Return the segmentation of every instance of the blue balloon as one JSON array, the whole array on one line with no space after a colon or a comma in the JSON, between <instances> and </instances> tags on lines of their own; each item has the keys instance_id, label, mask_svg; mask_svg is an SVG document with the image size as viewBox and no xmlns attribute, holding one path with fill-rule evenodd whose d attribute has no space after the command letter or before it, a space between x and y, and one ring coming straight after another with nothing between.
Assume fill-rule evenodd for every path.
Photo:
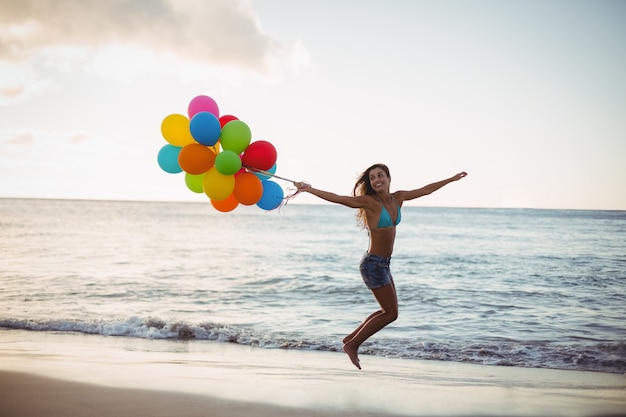
<instances>
[{"instance_id":1,"label":"blue balloon","mask_svg":"<svg viewBox=\"0 0 626 417\"><path fill-rule=\"evenodd\" d=\"M270 180L262 181L263 189L263 193L261 199L257 203L258 207L264 210L272 210L278 207L282 202L284 197L284 193L280 185L275 182Z\"/></svg>"},{"instance_id":2,"label":"blue balloon","mask_svg":"<svg viewBox=\"0 0 626 417\"><path fill-rule=\"evenodd\" d=\"M198 143L207 146L214 146L219 139L221 132L221 126L218 118L214 114L204 111L195 114L190 121L189 129L192 136Z\"/></svg>"},{"instance_id":3,"label":"blue balloon","mask_svg":"<svg viewBox=\"0 0 626 417\"><path fill-rule=\"evenodd\" d=\"M178 162L178 158L181 148L170 144L167 144L161 148L158 154L158 163L162 170L168 173L176 174L182 172L182 168L180 166Z\"/></svg>"}]
</instances>

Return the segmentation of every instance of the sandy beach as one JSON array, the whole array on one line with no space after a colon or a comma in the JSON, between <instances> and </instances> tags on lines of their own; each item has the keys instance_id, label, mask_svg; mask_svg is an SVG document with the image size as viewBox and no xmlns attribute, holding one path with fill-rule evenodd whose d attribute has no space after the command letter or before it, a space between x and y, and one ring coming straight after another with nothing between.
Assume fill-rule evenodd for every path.
<instances>
[{"instance_id":1,"label":"sandy beach","mask_svg":"<svg viewBox=\"0 0 626 417\"><path fill-rule=\"evenodd\" d=\"M362 356L363 371L355 370L343 353L325 352L272 350L212 342L177 342L74 334L0 330L0 415L5 416L241 416L410 416L611 416L626 415L626 376L619 374L473 365L447 362L407 360Z\"/></svg>"}]
</instances>

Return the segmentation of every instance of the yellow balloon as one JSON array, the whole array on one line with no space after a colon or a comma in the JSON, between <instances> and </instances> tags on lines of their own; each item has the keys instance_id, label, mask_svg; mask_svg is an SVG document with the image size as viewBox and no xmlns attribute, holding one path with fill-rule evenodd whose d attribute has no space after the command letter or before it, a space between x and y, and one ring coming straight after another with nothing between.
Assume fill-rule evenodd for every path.
<instances>
[{"instance_id":1,"label":"yellow balloon","mask_svg":"<svg viewBox=\"0 0 626 417\"><path fill-rule=\"evenodd\" d=\"M161 132L165 140L171 144L178 147L182 147L186 145L194 143L195 141L190 132L189 126L190 122L186 116L179 114L170 114L163 119L161 126Z\"/></svg>"},{"instance_id":2,"label":"yellow balloon","mask_svg":"<svg viewBox=\"0 0 626 417\"><path fill-rule=\"evenodd\" d=\"M205 175L203 181L203 188L206 195L212 200L219 201L227 199L233 192L235 184L235 175L223 175L213 166Z\"/></svg>"}]
</instances>

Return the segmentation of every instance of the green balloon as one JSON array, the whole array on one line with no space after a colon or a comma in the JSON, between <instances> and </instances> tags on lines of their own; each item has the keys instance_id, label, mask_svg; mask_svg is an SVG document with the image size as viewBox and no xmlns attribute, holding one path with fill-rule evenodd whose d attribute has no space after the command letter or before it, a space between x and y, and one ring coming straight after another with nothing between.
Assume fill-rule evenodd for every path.
<instances>
[{"instance_id":1,"label":"green balloon","mask_svg":"<svg viewBox=\"0 0 626 417\"><path fill-rule=\"evenodd\" d=\"M222 149L232 151L237 154L242 154L251 142L251 132L247 124L239 120L232 120L223 126L220 136L220 141Z\"/></svg>"},{"instance_id":2,"label":"green balloon","mask_svg":"<svg viewBox=\"0 0 626 417\"><path fill-rule=\"evenodd\" d=\"M230 150L224 150L218 154L215 160L215 167L221 174L226 175L233 175L241 169L242 165L241 159L238 154Z\"/></svg>"},{"instance_id":3,"label":"green balloon","mask_svg":"<svg viewBox=\"0 0 626 417\"><path fill-rule=\"evenodd\" d=\"M194 174L185 173L185 182L188 188L193 192L198 193L204 193L203 186L203 181L205 174L193 175Z\"/></svg>"}]
</instances>

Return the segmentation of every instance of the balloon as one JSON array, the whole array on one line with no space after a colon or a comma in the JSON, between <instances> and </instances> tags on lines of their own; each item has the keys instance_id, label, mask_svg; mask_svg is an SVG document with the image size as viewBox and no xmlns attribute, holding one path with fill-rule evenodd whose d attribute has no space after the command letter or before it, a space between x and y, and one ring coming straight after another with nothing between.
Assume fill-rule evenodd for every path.
<instances>
[{"instance_id":1,"label":"balloon","mask_svg":"<svg viewBox=\"0 0 626 417\"><path fill-rule=\"evenodd\" d=\"M267 210L272 210L278 207L282 202L284 197L284 193L281 187L276 182L269 180L262 182L263 188L263 193L261 199L257 202L257 206L262 209Z\"/></svg>"},{"instance_id":2,"label":"balloon","mask_svg":"<svg viewBox=\"0 0 626 417\"><path fill-rule=\"evenodd\" d=\"M226 150L219 153L215 159L215 166L220 173L226 175L234 175L241 169L242 165L241 159L238 154L232 151Z\"/></svg>"},{"instance_id":3,"label":"balloon","mask_svg":"<svg viewBox=\"0 0 626 417\"><path fill-rule=\"evenodd\" d=\"M252 142L252 134L248 125L233 115L228 114L220 116L219 107L214 99L205 95L198 95L189 102L186 115L180 114L170 114L163 119L161 125L162 136L168 143L158 151L158 163L161 169L169 173L185 172L185 183L188 189L195 193L205 193L216 210L224 212L232 211L239 205L256 205L264 210L272 210L280 206L284 199L284 192L280 185L272 180L276 169L277 151L270 142L262 141ZM264 173L256 171L268 171Z\"/></svg>"},{"instance_id":4,"label":"balloon","mask_svg":"<svg viewBox=\"0 0 626 417\"><path fill-rule=\"evenodd\" d=\"M222 128L223 128L225 124L233 120L239 120L238 118L232 115L224 115L220 117L219 118L220 124Z\"/></svg>"},{"instance_id":5,"label":"balloon","mask_svg":"<svg viewBox=\"0 0 626 417\"><path fill-rule=\"evenodd\" d=\"M178 162L183 171L195 175L206 173L212 166L213 168L216 158L215 153L210 149L200 144L194 143L195 144L190 144L183 147L178 156Z\"/></svg>"},{"instance_id":6,"label":"balloon","mask_svg":"<svg viewBox=\"0 0 626 417\"><path fill-rule=\"evenodd\" d=\"M211 203L216 210L223 212L228 212L233 210L237 207L239 203L236 199L232 193L229 197L223 200L215 201L217 200L211 200Z\"/></svg>"},{"instance_id":7,"label":"balloon","mask_svg":"<svg viewBox=\"0 0 626 417\"><path fill-rule=\"evenodd\" d=\"M251 132L248 126L243 122L239 120L232 120L224 125L221 132L220 141L222 149L226 150L230 150L240 155L247 148L251 141Z\"/></svg>"},{"instance_id":8,"label":"balloon","mask_svg":"<svg viewBox=\"0 0 626 417\"><path fill-rule=\"evenodd\" d=\"M199 95L190 101L188 108L188 115L190 119L194 117L197 113L202 112L207 112L212 113L215 117L219 117L219 109L217 103L210 97L203 95Z\"/></svg>"},{"instance_id":9,"label":"balloon","mask_svg":"<svg viewBox=\"0 0 626 417\"><path fill-rule=\"evenodd\" d=\"M264 181L272 177L271 175L261 174L263 173L258 172L254 172L255 175L262 181ZM275 173L277 169L277 165L275 163L269 170L263 170L269 173L269 174L273 174Z\"/></svg>"},{"instance_id":10,"label":"balloon","mask_svg":"<svg viewBox=\"0 0 626 417\"><path fill-rule=\"evenodd\" d=\"M157 157L159 165L163 171L173 174L183 172L178 162L178 158L181 148L174 146L170 144L165 144L160 150Z\"/></svg>"},{"instance_id":11,"label":"balloon","mask_svg":"<svg viewBox=\"0 0 626 417\"><path fill-rule=\"evenodd\" d=\"M259 169L267 171L271 169L275 165L277 157L276 150L272 144L266 141L258 141L250 144L246 151L242 156L242 161L245 166Z\"/></svg>"},{"instance_id":12,"label":"balloon","mask_svg":"<svg viewBox=\"0 0 626 417\"><path fill-rule=\"evenodd\" d=\"M179 114L170 114L163 119L161 126L162 135L166 141L175 146L181 147L194 142L194 140L189 130L189 119L183 115Z\"/></svg>"},{"instance_id":13,"label":"balloon","mask_svg":"<svg viewBox=\"0 0 626 417\"><path fill-rule=\"evenodd\" d=\"M203 181L203 188L206 195L212 200L220 201L229 197L232 193L234 189L235 181L234 175L223 175L213 166L205 175Z\"/></svg>"},{"instance_id":14,"label":"balloon","mask_svg":"<svg viewBox=\"0 0 626 417\"><path fill-rule=\"evenodd\" d=\"M216 116L208 112L202 111L194 115L189 124L189 129L192 136L198 143L208 146L214 146L219 139L221 131L220 123Z\"/></svg>"},{"instance_id":15,"label":"balloon","mask_svg":"<svg viewBox=\"0 0 626 417\"><path fill-rule=\"evenodd\" d=\"M235 185L233 193L238 202L244 205L252 205L258 203L263 194L263 186L261 181L255 174L249 173L243 173L235 177Z\"/></svg>"},{"instance_id":16,"label":"balloon","mask_svg":"<svg viewBox=\"0 0 626 417\"><path fill-rule=\"evenodd\" d=\"M263 170L268 170L276 163L277 155L276 149L270 142L264 141L257 141L250 144L243 155L242 160L244 166L251 167Z\"/></svg>"},{"instance_id":17,"label":"balloon","mask_svg":"<svg viewBox=\"0 0 626 417\"><path fill-rule=\"evenodd\" d=\"M203 184L204 174L194 175L187 173L185 175L185 182L187 186L192 192L199 193L203 193Z\"/></svg>"}]
</instances>

